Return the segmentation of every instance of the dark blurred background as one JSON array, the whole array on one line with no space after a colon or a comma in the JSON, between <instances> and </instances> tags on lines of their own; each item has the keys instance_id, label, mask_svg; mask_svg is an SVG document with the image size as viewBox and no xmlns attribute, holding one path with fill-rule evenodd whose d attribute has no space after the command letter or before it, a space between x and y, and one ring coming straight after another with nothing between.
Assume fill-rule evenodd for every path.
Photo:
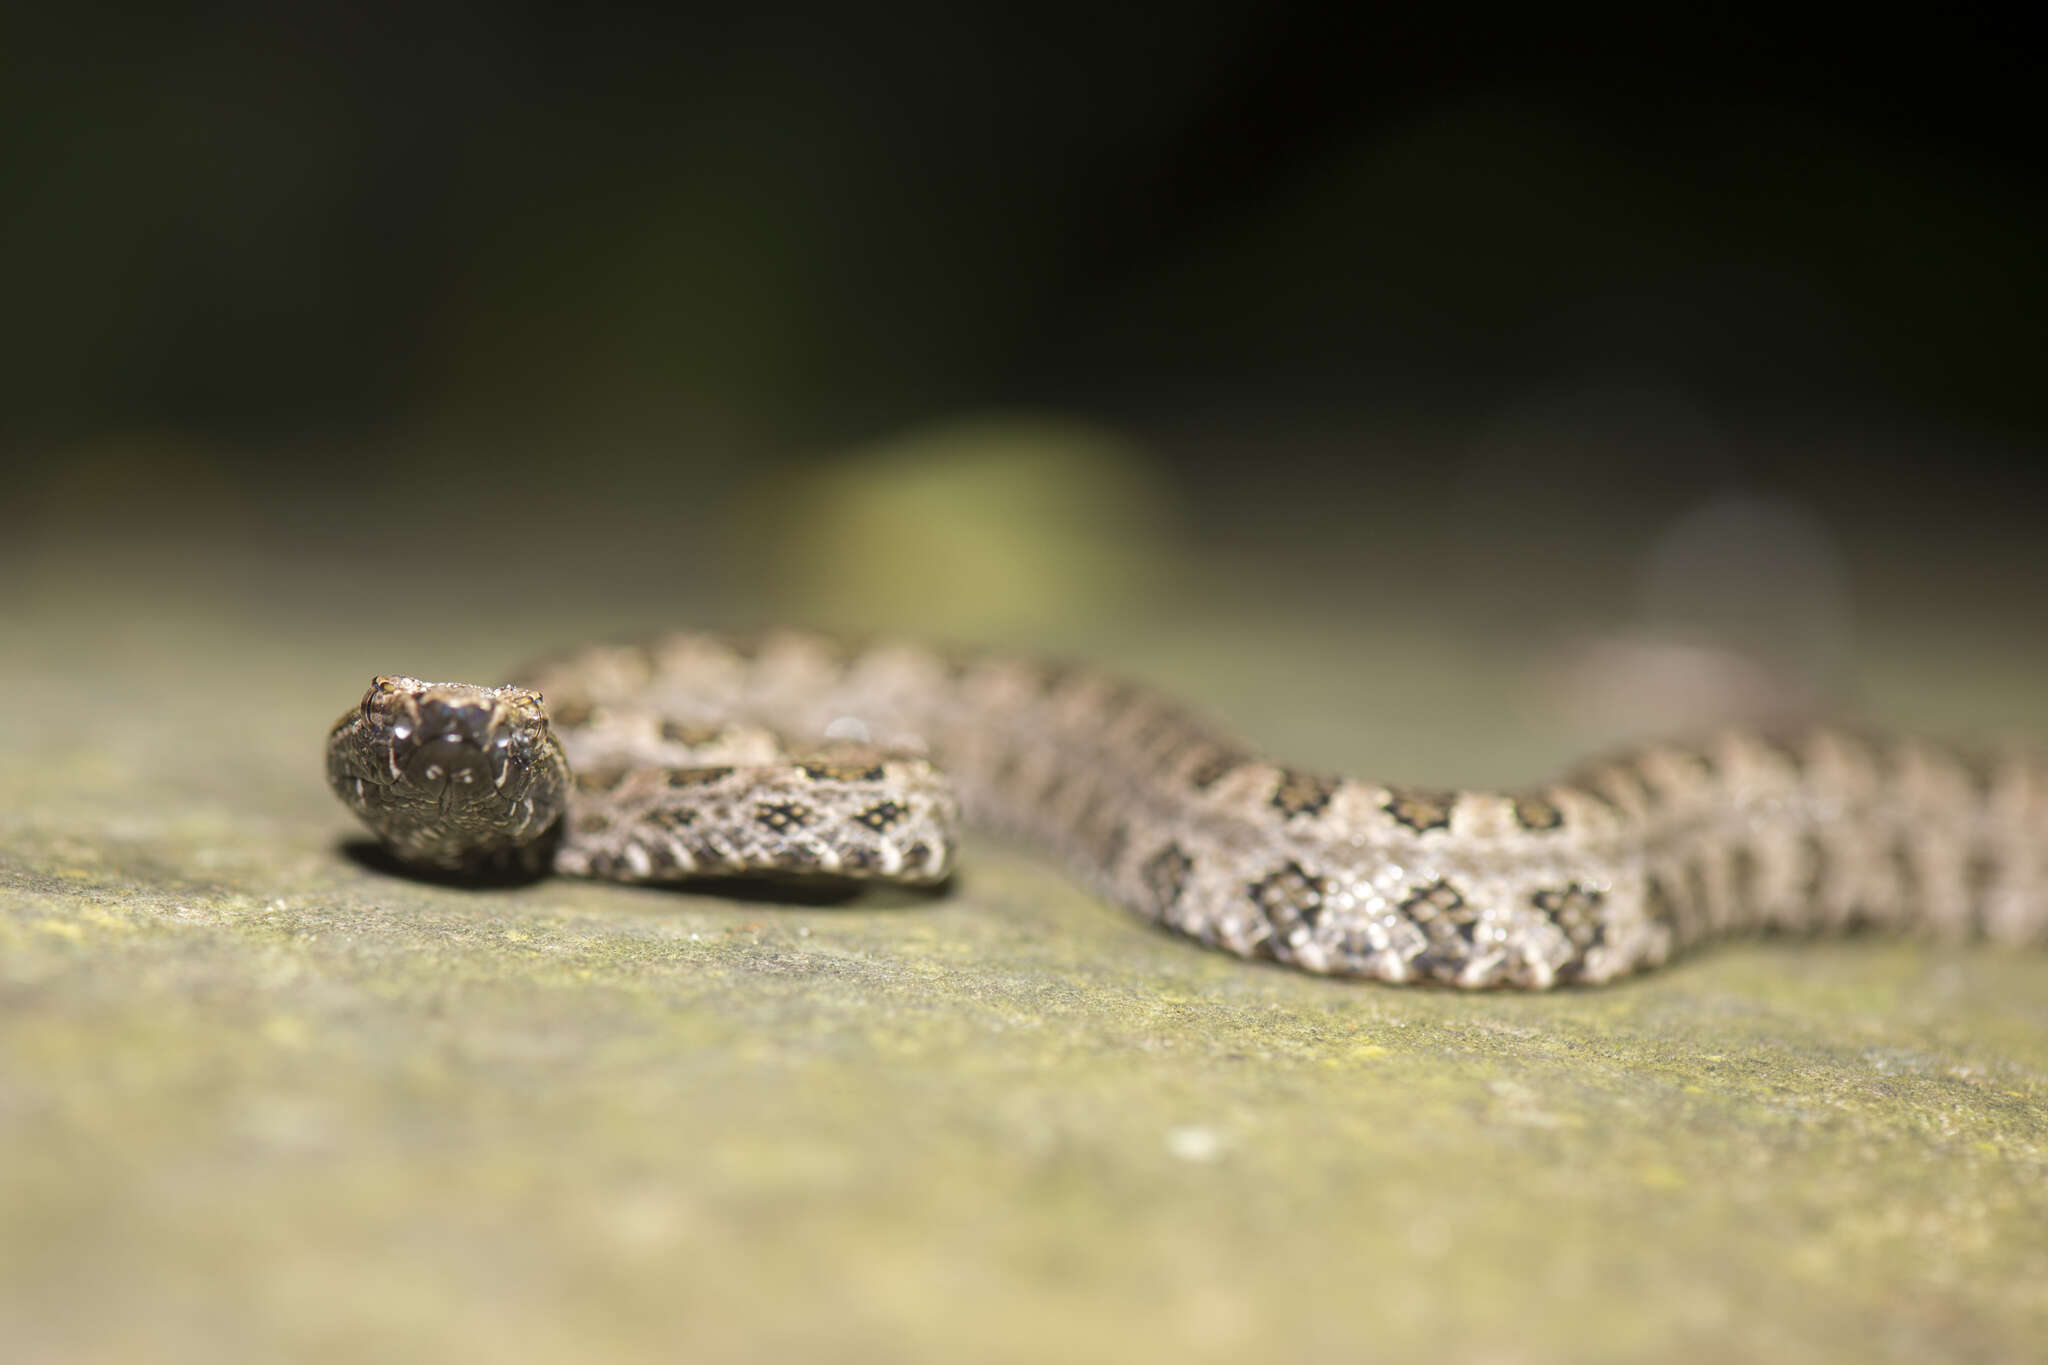
<instances>
[{"instance_id":1,"label":"dark blurred background","mask_svg":"<svg viewBox=\"0 0 2048 1365\"><path fill-rule=\"evenodd\" d=\"M607 412L763 444L828 443L966 405L1074 405L1143 417L1270 407L1468 413L1536 387L1605 373L1674 384L1713 409L1853 408L1873 419L2038 435L2044 422L2042 172L2029 46L1985 17L1873 32L1866 22L1673 15L1639 45L1528 13L1216 4L1151 15L1120 6L777 6L754 14L683 6L591 13L546 6L221 4L155 18L79 4L14 17L5 84L9 428L29 438L144 425L250 442L426 424L578 427Z\"/></svg>"},{"instance_id":2,"label":"dark blurred background","mask_svg":"<svg viewBox=\"0 0 2048 1365\"><path fill-rule=\"evenodd\" d=\"M1661 10L1651 32L1568 26L1546 10L1285 6L786 6L753 10L213 3L170 18L90 5L19 7L8 22L0 103L9 210L0 224L11 561L29 579L225 555L327 583L332 610L366 626L379 606L343 590L393 566L513 572L560 603L638 601L620 617L794 615L976 634L1108 608L1111 623L1237 595L1243 614L1351 612L1343 628L1370 633L1386 600L1439 601L1451 628L1552 627L1560 594L1603 622L1704 581L1736 584L1725 619L1798 596L1776 643L1844 630L1842 599L1919 603L1918 623L1977 613L2007 635L2042 604L2044 221L2033 59L2018 30L1983 14L1882 29L1872 19ZM513 620L503 583L446 590Z\"/></svg>"}]
</instances>

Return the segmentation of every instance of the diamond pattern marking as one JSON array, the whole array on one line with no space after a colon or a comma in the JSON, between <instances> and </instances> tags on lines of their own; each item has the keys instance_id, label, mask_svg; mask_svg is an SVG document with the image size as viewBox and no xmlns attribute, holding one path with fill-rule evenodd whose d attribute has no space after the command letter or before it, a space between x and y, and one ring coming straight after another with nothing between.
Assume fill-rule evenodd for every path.
<instances>
[{"instance_id":1,"label":"diamond pattern marking","mask_svg":"<svg viewBox=\"0 0 2048 1365\"><path fill-rule=\"evenodd\" d=\"M1438 878L1416 887L1408 897L1399 903L1399 908L1424 930L1434 945L1445 946L1460 940L1466 947L1471 944L1478 919L1477 911L1468 904L1460 892L1445 880Z\"/></svg>"},{"instance_id":2,"label":"diamond pattern marking","mask_svg":"<svg viewBox=\"0 0 2048 1365\"><path fill-rule=\"evenodd\" d=\"M732 775L734 769L729 766L703 766L671 769L666 776L666 785L672 788L681 789L712 785Z\"/></svg>"},{"instance_id":3,"label":"diamond pattern marking","mask_svg":"<svg viewBox=\"0 0 2048 1365\"><path fill-rule=\"evenodd\" d=\"M1183 893L1192 871L1193 862L1177 843L1171 843L1147 860L1142 869L1141 876L1150 896L1155 914L1162 915L1175 906Z\"/></svg>"},{"instance_id":4,"label":"diamond pattern marking","mask_svg":"<svg viewBox=\"0 0 2048 1365\"><path fill-rule=\"evenodd\" d=\"M1324 879L1307 873L1297 862L1289 861L1248 888L1250 896L1283 939L1301 928L1313 929L1322 911L1327 884Z\"/></svg>"},{"instance_id":5,"label":"diamond pattern marking","mask_svg":"<svg viewBox=\"0 0 2048 1365\"><path fill-rule=\"evenodd\" d=\"M756 822L777 833L803 828L815 819L815 813L802 804L794 802L766 802L755 805L754 816Z\"/></svg>"},{"instance_id":6,"label":"diamond pattern marking","mask_svg":"<svg viewBox=\"0 0 2048 1365\"><path fill-rule=\"evenodd\" d=\"M885 832L910 814L909 808L894 800L884 800L862 811L854 817L855 821L878 834Z\"/></svg>"},{"instance_id":7,"label":"diamond pattern marking","mask_svg":"<svg viewBox=\"0 0 2048 1365\"><path fill-rule=\"evenodd\" d=\"M864 782L869 783L882 781L886 775L881 763L819 760L801 763L798 768L808 778L819 781Z\"/></svg>"},{"instance_id":8,"label":"diamond pattern marking","mask_svg":"<svg viewBox=\"0 0 2048 1365\"><path fill-rule=\"evenodd\" d=\"M1329 805L1337 786L1336 781L1291 770L1283 770L1271 800L1272 805L1288 819L1315 817Z\"/></svg>"},{"instance_id":9,"label":"diamond pattern marking","mask_svg":"<svg viewBox=\"0 0 2048 1365\"><path fill-rule=\"evenodd\" d=\"M1605 939L1601 911L1604 893L1598 889L1575 882L1561 887L1538 890L1530 897L1534 907L1548 916L1573 944L1582 950L1599 944Z\"/></svg>"},{"instance_id":10,"label":"diamond pattern marking","mask_svg":"<svg viewBox=\"0 0 2048 1365\"><path fill-rule=\"evenodd\" d=\"M1383 807L1387 814L1398 823L1418 832L1449 829L1456 793L1410 789L1390 790Z\"/></svg>"},{"instance_id":11,"label":"diamond pattern marking","mask_svg":"<svg viewBox=\"0 0 2048 1365\"><path fill-rule=\"evenodd\" d=\"M1514 798L1513 812L1519 827L1531 832L1544 832L1558 829L1564 822L1563 813L1552 801L1540 796L1527 795Z\"/></svg>"}]
</instances>

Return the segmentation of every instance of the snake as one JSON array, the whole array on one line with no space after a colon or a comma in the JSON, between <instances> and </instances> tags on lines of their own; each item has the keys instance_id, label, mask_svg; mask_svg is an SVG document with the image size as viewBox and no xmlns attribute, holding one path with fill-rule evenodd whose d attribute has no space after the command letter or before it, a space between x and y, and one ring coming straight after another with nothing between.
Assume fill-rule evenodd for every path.
<instances>
[{"instance_id":1,"label":"snake","mask_svg":"<svg viewBox=\"0 0 2048 1365\"><path fill-rule=\"evenodd\" d=\"M1599 984L1651 968L1717 935L1886 929L2026 945L2048 940L2048 760L2019 748L1979 751L1840 725L1721 729L1692 741L1653 743L1583 764L1564 778L1513 791L1456 790L1333 777L1266 759L1175 699L1082 664L1018 654L771 630L751 637L682 632L636 643L583 645L515 672L516 682L489 686L380 675L328 735L328 784L406 870L462 878L564 874L644 884L738 877L939 885L951 878L963 823L1031 845L1100 897L1204 945L1318 974L1474 989Z\"/></svg>"}]
</instances>

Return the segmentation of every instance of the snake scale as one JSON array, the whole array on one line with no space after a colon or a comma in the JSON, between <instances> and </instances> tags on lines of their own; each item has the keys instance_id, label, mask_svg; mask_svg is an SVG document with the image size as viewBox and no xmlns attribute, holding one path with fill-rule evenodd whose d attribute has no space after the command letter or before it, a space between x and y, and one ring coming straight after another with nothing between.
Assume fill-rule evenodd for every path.
<instances>
[{"instance_id":1,"label":"snake scale","mask_svg":"<svg viewBox=\"0 0 2048 1365\"><path fill-rule=\"evenodd\" d=\"M329 783L404 864L456 874L552 871L642 883L755 873L936 883L949 876L960 817L1046 849L1099 895L1206 944L1320 973L1478 988L1603 982L1661 963L1682 947L1720 933L1878 926L2019 943L2048 939L2048 764L2028 755L1971 756L1930 742L1821 727L1781 735L1732 730L1689 745L1653 745L1522 792L1447 791L1327 777L1264 760L1164 696L1091 670L1016 656L887 643L857 646L782 631L748 639L682 634L635 646L590 646L521 672L519 685L485 687L382 676L330 732Z\"/></svg>"}]
</instances>

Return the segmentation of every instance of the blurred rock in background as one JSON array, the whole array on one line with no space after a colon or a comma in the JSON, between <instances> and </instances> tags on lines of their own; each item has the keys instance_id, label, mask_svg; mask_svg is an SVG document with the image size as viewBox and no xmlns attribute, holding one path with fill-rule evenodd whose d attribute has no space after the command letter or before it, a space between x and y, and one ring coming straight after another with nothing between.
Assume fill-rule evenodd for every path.
<instances>
[{"instance_id":1,"label":"blurred rock in background","mask_svg":"<svg viewBox=\"0 0 2048 1365\"><path fill-rule=\"evenodd\" d=\"M1071 421L990 418L925 428L809 466L782 466L753 490L733 528L732 556L767 583L792 619L873 630L920 622L928 631L1003 638L1005 632L1043 632L1066 623L1127 619L1185 575L1175 489L1133 443L1104 428Z\"/></svg>"}]
</instances>

